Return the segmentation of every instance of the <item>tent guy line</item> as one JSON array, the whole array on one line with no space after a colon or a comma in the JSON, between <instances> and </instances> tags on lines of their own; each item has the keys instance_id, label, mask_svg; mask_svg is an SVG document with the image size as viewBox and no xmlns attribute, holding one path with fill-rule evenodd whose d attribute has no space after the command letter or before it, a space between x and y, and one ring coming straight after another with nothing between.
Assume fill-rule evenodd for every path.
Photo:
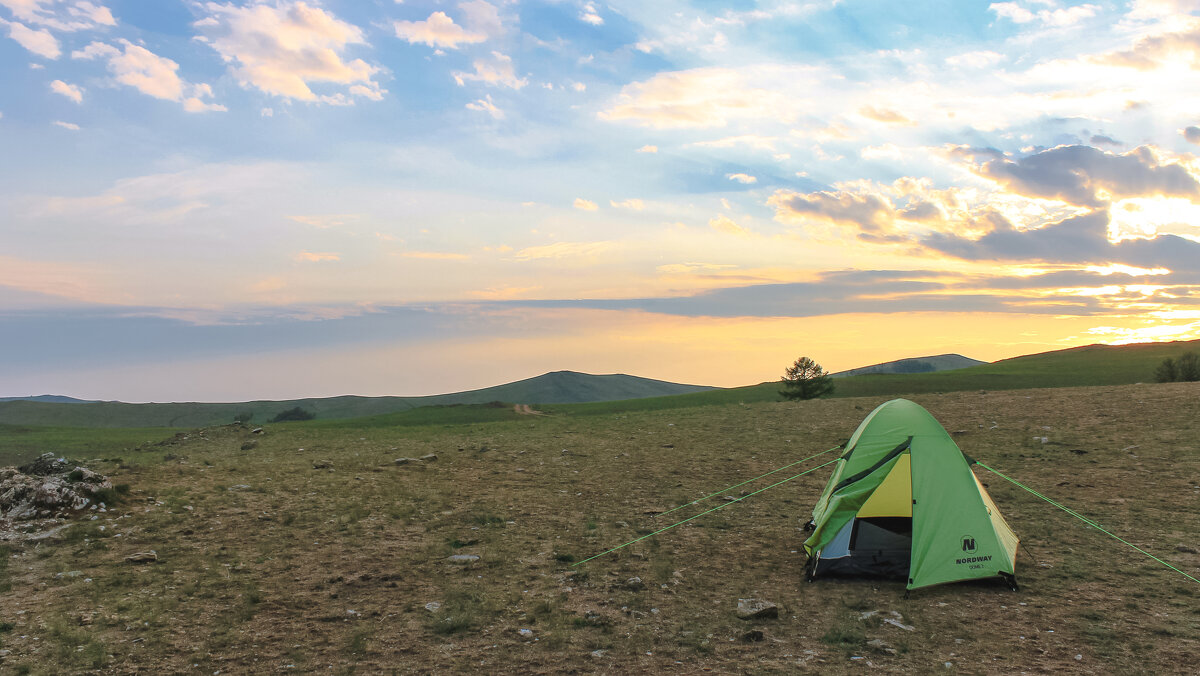
<instances>
[{"instance_id":1,"label":"tent guy line","mask_svg":"<svg viewBox=\"0 0 1200 676\"><path fill-rule=\"evenodd\" d=\"M724 508L752 496L788 482L839 461L834 459L748 494L670 525L605 551L571 565L577 566L625 547L710 513Z\"/></svg>"},{"instance_id":2,"label":"tent guy line","mask_svg":"<svg viewBox=\"0 0 1200 676\"><path fill-rule=\"evenodd\" d=\"M834 451L845 447L845 443L831 448L778 468L753 478L717 491L698 499L652 516L654 518L694 505L738 487L742 486L783 470L805 462Z\"/></svg>"},{"instance_id":3,"label":"tent guy line","mask_svg":"<svg viewBox=\"0 0 1200 676\"><path fill-rule=\"evenodd\" d=\"M976 464L1005 480L1023 489L1116 540L1130 547L1153 560L1195 582L1200 583L1200 580L1133 544L1108 531L1099 524L1083 516L1077 512L1030 488L977 460Z\"/></svg>"}]
</instances>

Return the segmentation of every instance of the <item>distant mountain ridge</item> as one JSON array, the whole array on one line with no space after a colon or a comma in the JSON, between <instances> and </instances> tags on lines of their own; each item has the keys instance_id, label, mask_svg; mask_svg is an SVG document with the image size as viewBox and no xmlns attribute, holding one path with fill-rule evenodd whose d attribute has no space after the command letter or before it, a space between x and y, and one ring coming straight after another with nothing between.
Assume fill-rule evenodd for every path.
<instances>
[{"instance_id":1,"label":"distant mountain ridge","mask_svg":"<svg viewBox=\"0 0 1200 676\"><path fill-rule=\"evenodd\" d=\"M318 419L342 419L385 414L427 406L447 406L496 402L528 404L562 404L602 402L695 393L717 389L712 387L674 383L622 374L594 375L570 371L558 371L502 385L470 391L438 395L411 397L386 396L382 397L347 396L288 400L220 403L181 402L171 403L78 402L69 404L17 397L0 403L0 424L36 425L78 427L193 427L227 423L244 418L243 422L264 423L285 410L298 407L315 414Z\"/></svg>"},{"instance_id":2,"label":"distant mountain ridge","mask_svg":"<svg viewBox=\"0 0 1200 676\"><path fill-rule=\"evenodd\" d=\"M834 378L873 374L914 374L953 370L986 364L986 362L970 358L957 354L944 354L940 355L908 358L852 369L832 374Z\"/></svg>"},{"instance_id":3,"label":"distant mountain ridge","mask_svg":"<svg viewBox=\"0 0 1200 676\"><path fill-rule=\"evenodd\" d=\"M0 397L0 402L19 401L28 401L46 403L79 404L92 403L96 403L95 400L84 400L62 395L37 395L25 397Z\"/></svg>"}]
</instances>

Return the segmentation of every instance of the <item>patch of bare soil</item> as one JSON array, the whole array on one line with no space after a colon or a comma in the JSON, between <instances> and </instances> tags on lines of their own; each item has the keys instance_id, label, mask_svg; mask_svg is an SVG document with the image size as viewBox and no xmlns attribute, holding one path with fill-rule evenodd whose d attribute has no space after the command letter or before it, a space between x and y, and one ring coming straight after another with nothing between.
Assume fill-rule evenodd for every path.
<instances>
[{"instance_id":1,"label":"patch of bare soil","mask_svg":"<svg viewBox=\"0 0 1200 676\"><path fill-rule=\"evenodd\" d=\"M707 503L657 518L650 516L827 448L846 438L880 400L863 398L589 416L529 416L514 422L426 428L335 428L306 424L270 426L262 436L243 431L191 434L169 448L145 449L141 462L105 472L134 488L125 504L43 541L0 544L0 671L43 673L729 673L918 673L1031 674L1192 673L1200 658L1200 586L981 469L975 470L1025 545L1018 556L1019 593L998 582L952 584L905 593L899 581L856 579L803 580L802 527L828 475L824 469L582 565L576 562L701 511ZM967 453L1064 503L1193 576L1200 576L1200 468L1200 384L916 395ZM738 610L773 603L775 616L742 619ZM436 461L395 465L394 458L431 455ZM130 554L155 550L156 561L130 562Z\"/></svg>"}]
</instances>

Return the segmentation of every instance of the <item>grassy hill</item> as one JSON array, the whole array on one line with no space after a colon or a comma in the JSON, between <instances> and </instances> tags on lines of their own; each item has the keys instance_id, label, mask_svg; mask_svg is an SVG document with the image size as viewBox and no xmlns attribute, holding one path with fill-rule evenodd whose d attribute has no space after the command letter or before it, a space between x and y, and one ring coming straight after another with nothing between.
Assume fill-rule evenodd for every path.
<instances>
[{"instance_id":1,"label":"grassy hill","mask_svg":"<svg viewBox=\"0 0 1200 676\"><path fill-rule=\"evenodd\" d=\"M499 386L458 393L417 397L375 397L347 396L276 401L258 401L235 403L158 403L136 404L117 402L76 403L68 404L23 400L0 401L0 424L34 425L68 427L195 427L227 423L235 421L263 423L285 410L299 407L314 414L320 419L345 419L395 413L424 407L481 404L496 401L535 404L571 403L637 399L711 390L711 387L681 384L626 375L593 375L567 371L559 371Z\"/></svg>"},{"instance_id":2,"label":"grassy hill","mask_svg":"<svg viewBox=\"0 0 1200 676\"><path fill-rule=\"evenodd\" d=\"M900 396L925 393L939 393L974 390L1000 390L1118 385L1152 382L1154 370L1163 359L1177 357L1188 351L1200 352L1200 340L1113 346L1099 344L1017 357L960 369L928 373L855 375L836 379L833 398L872 396ZM567 406L542 407L549 412L581 415L733 404L747 404L780 400L779 383L774 381L756 385L632 402L605 402Z\"/></svg>"},{"instance_id":3,"label":"grassy hill","mask_svg":"<svg viewBox=\"0 0 1200 676\"><path fill-rule=\"evenodd\" d=\"M832 374L833 378L841 378L857 375L880 374L915 374L960 369L988 363L980 360L973 359L957 354L944 354L940 355L902 359L844 371Z\"/></svg>"}]
</instances>

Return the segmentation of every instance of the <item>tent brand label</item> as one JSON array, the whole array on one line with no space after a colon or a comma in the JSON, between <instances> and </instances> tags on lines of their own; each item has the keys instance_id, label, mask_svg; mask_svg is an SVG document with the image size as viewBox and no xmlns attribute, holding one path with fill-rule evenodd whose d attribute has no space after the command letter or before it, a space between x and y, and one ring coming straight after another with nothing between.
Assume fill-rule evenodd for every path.
<instances>
[{"instance_id":1,"label":"tent brand label","mask_svg":"<svg viewBox=\"0 0 1200 676\"><path fill-rule=\"evenodd\" d=\"M967 564L972 563L985 562L989 561L993 558L990 554L985 556L968 557L964 558L956 559L956 564Z\"/></svg>"}]
</instances>

